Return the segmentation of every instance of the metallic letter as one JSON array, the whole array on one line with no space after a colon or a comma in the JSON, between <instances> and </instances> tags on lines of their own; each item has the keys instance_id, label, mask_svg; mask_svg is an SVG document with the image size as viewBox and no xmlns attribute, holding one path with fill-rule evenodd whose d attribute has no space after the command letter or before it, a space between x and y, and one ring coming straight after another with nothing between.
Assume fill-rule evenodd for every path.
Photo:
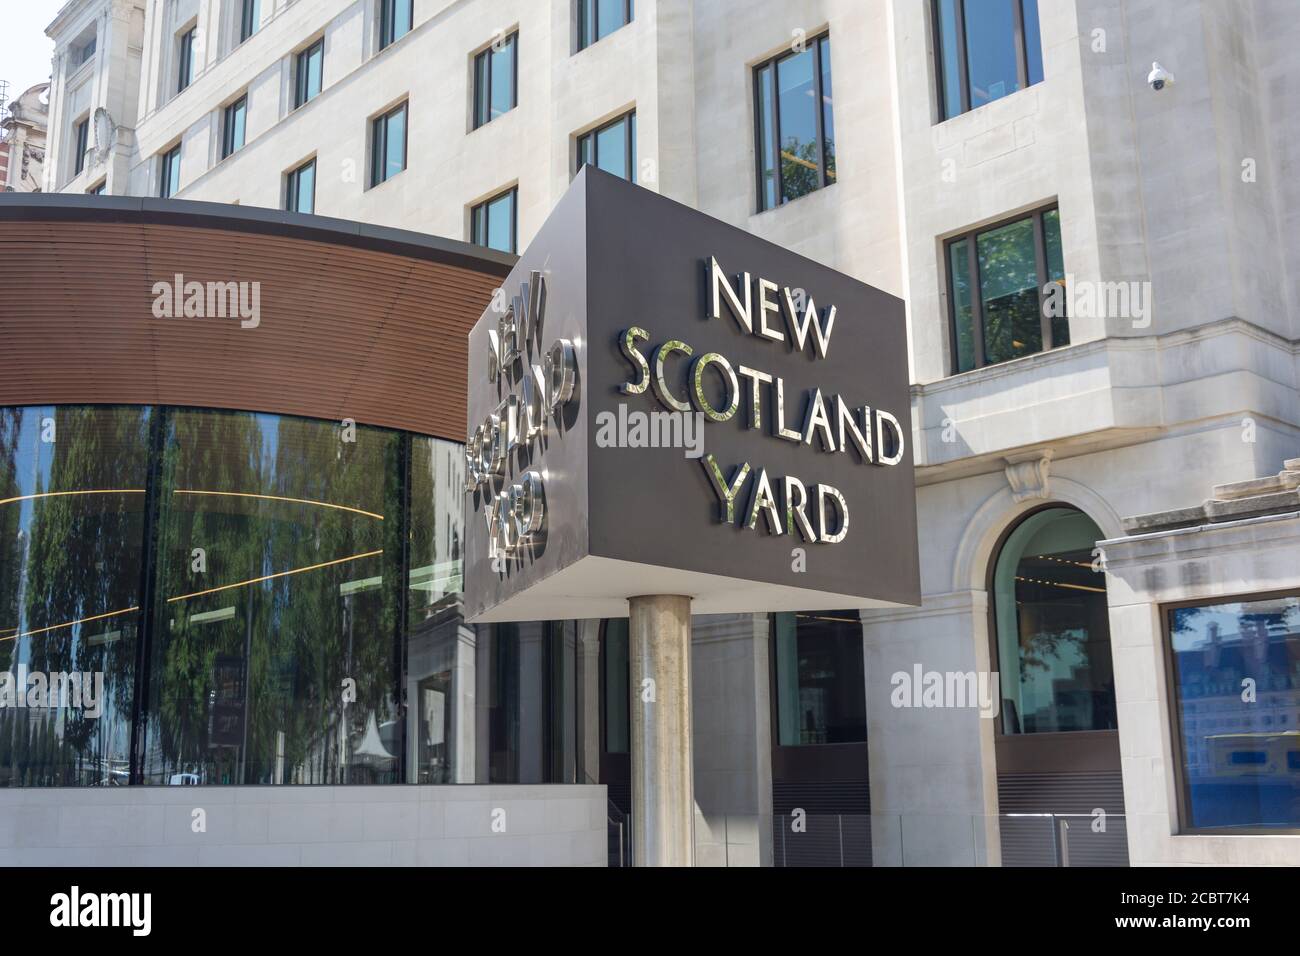
<instances>
[{"instance_id":1,"label":"metallic letter","mask_svg":"<svg viewBox=\"0 0 1300 956\"><path fill-rule=\"evenodd\" d=\"M701 355L694 360L691 368L692 396L698 409L711 420L717 422L727 422L737 413L739 400L739 390L736 376L729 362L720 353L710 352ZM715 364L722 370L728 389L727 406L722 410L713 408L706 397L703 386L703 374L710 364Z\"/></svg>"},{"instance_id":2,"label":"metallic letter","mask_svg":"<svg viewBox=\"0 0 1300 956\"><path fill-rule=\"evenodd\" d=\"M771 384L774 378L769 374L740 365L736 368L740 376L750 379L751 383L751 405L750 428L758 429L762 427L761 401L761 390L760 385L764 383Z\"/></svg>"},{"instance_id":3,"label":"metallic letter","mask_svg":"<svg viewBox=\"0 0 1300 956\"><path fill-rule=\"evenodd\" d=\"M783 379L778 376L775 380L775 403L774 432L778 437L797 442L801 442L803 437L800 432L785 428L784 399L783 391L784 387Z\"/></svg>"},{"instance_id":4,"label":"metallic letter","mask_svg":"<svg viewBox=\"0 0 1300 956\"><path fill-rule=\"evenodd\" d=\"M797 478L787 475L784 479L784 498L786 506L786 525L788 533L793 535L797 526L803 539L810 542L817 542L817 536L806 514L808 499L806 486Z\"/></svg>"},{"instance_id":5,"label":"metallic letter","mask_svg":"<svg viewBox=\"0 0 1300 956\"><path fill-rule=\"evenodd\" d=\"M572 342L566 339L557 339L552 345L545 359L545 372L548 384L549 408L554 411L571 400L575 396L577 370L576 355Z\"/></svg>"},{"instance_id":6,"label":"metallic letter","mask_svg":"<svg viewBox=\"0 0 1300 956\"><path fill-rule=\"evenodd\" d=\"M839 446L841 452L847 451L846 433L856 447L861 460L866 464L874 461L871 420L871 410L869 406L864 406L860 409L862 416L862 430L854 417L854 411L839 395L835 399L837 411Z\"/></svg>"},{"instance_id":7,"label":"metallic letter","mask_svg":"<svg viewBox=\"0 0 1300 956\"><path fill-rule=\"evenodd\" d=\"M751 530L756 528L758 513L761 508L764 512L768 533L779 536L783 531L775 498L765 469L760 469L753 484L750 506L745 526Z\"/></svg>"},{"instance_id":8,"label":"metallic letter","mask_svg":"<svg viewBox=\"0 0 1300 956\"><path fill-rule=\"evenodd\" d=\"M775 293L779 287L774 283L760 277L758 281L759 293L758 311L759 335L780 342L785 341L785 336L780 330L770 327L767 322L767 314L779 312L780 307L778 302L769 298L769 293Z\"/></svg>"},{"instance_id":9,"label":"metallic letter","mask_svg":"<svg viewBox=\"0 0 1300 956\"><path fill-rule=\"evenodd\" d=\"M817 320L815 303L812 297L808 296L802 321L797 314L797 310L788 288L783 292L789 323L795 343L797 352L804 350L810 326L813 332L815 348L819 357L825 359L836 314L836 307L832 306L827 310L824 328Z\"/></svg>"},{"instance_id":10,"label":"metallic letter","mask_svg":"<svg viewBox=\"0 0 1300 956\"><path fill-rule=\"evenodd\" d=\"M620 385L620 391L624 394L628 395L644 393L650 384L650 373L649 366L643 354L637 349L636 342L640 340L649 340L649 335L644 329L637 327L631 327L622 333L619 343L622 354L640 372L640 380L634 383L628 382Z\"/></svg>"},{"instance_id":11,"label":"metallic letter","mask_svg":"<svg viewBox=\"0 0 1300 956\"><path fill-rule=\"evenodd\" d=\"M879 451L877 463L881 465L891 466L896 465L902 460L904 453L904 434L898 419L891 414L878 408L876 412L876 443ZM886 447L884 431L885 422L889 422L892 429L897 436L898 444L895 456L886 457L884 451Z\"/></svg>"},{"instance_id":12,"label":"metallic letter","mask_svg":"<svg viewBox=\"0 0 1300 956\"><path fill-rule=\"evenodd\" d=\"M815 388L809 396L805 412L804 432L803 441L811 447L813 430L820 428L822 433L822 441L823 449L830 452L834 452L836 447L824 401L821 394L820 388Z\"/></svg>"},{"instance_id":13,"label":"metallic letter","mask_svg":"<svg viewBox=\"0 0 1300 956\"><path fill-rule=\"evenodd\" d=\"M849 514L846 500L839 490L831 486L818 484L814 486L817 498L816 511L818 541L829 543L837 543L843 540L846 536L849 524ZM826 504L831 497L836 501L841 521L838 530L832 533L827 530L828 526L826 520Z\"/></svg>"},{"instance_id":14,"label":"metallic letter","mask_svg":"<svg viewBox=\"0 0 1300 956\"><path fill-rule=\"evenodd\" d=\"M721 301L724 297L739 326L745 331L752 334L752 301L751 278L749 272L743 273L744 303L742 304L734 288L729 283L725 274L715 258L710 257L707 267L711 306L710 317L716 319L721 317ZM736 277L741 280L741 276Z\"/></svg>"},{"instance_id":15,"label":"metallic letter","mask_svg":"<svg viewBox=\"0 0 1300 956\"><path fill-rule=\"evenodd\" d=\"M708 453L700 459L706 473L719 499L719 522L733 523L735 519L735 500L750 470L749 463L743 463L735 469L730 483L725 479L713 455Z\"/></svg>"},{"instance_id":16,"label":"metallic letter","mask_svg":"<svg viewBox=\"0 0 1300 956\"><path fill-rule=\"evenodd\" d=\"M683 412L688 412L692 410L689 402L677 400L669 391L664 376L664 366L667 355L678 350L689 357L694 353L692 347L685 343L677 340L669 340L661 345L654 353L654 376L652 380L652 386L656 395L662 403L672 409Z\"/></svg>"}]
</instances>

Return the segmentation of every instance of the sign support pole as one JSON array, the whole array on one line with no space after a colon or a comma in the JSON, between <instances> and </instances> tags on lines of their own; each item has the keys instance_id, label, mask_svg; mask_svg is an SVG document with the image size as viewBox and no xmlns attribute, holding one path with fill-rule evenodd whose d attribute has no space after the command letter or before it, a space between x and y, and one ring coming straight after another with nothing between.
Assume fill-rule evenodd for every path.
<instances>
[{"instance_id":1,"label":"sign support pole","mask_svg":"<svg viewBox=\"0 0 1300 956\"><path fill-rule=\"evenodd\" d=\"M691 629L691 598L677 595L654 595L629 598L629 632L631 675L632 834L634 863L639 866L693 866L694 860L693 756L690 673Z\"/></svg>"}]
</instances>

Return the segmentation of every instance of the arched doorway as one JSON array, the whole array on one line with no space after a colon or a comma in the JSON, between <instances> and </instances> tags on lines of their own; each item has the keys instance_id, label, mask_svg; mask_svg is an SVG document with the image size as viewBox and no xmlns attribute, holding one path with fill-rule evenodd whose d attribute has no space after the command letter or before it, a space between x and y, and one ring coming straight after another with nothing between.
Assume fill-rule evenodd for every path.
<instances>
[{"instance_id":1,"label":"arched doorway","mask_svg":"<svg viewBox=\"0 0 1300 956\"><path fill-rule=\"evenodd\" d=\"M993 554L988 579L991 657L999 674L1001 707L995 727L1003 865L1123 865L1127 863L1114 683L1105 574L1094 545L1105 536L1089 516L1068 505L1052 504L1028 513L1007 529Z\"/></svg>"}]
</instances>

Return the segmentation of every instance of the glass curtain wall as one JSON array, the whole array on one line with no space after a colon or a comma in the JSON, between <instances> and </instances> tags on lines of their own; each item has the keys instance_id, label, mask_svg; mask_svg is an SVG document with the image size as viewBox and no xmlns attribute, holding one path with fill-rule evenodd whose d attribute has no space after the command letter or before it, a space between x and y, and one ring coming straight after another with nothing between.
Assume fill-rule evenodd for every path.
<instances>
[{"instance_id":1,"label":"glass curtain wall","mask_svg":"<svg viewBox=\"0 0 1300 956\"><path fill-rule=\"evenodd\" d=\"M0 786L581 782L598 776L600 679L597 622L547 622L494 627L471 627L462 620L463 450L457 443L382 429L268 414L172 408L68 407L0 408Z\"/></svg>"},{"instance_id":2,"label":"glass curtain wall","mask_svg":"<svg viewBox=\"0 0 1300 956\"><path fill-rule=\"evenodd\" d=\"M151 411L146 408L84 407L0 408L0 786L92 786L125 784L129 776L130 734L141 621L141 568Z\"/></svg>"}]
</instances>

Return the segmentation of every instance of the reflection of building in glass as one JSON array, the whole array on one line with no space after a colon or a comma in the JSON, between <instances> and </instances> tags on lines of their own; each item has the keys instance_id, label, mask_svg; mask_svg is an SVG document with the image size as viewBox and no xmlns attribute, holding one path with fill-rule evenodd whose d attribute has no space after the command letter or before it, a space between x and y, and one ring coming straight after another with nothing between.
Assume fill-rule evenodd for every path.
<instances>
[{"instance_id":1,"label":"reflection of building in glass","mask_svg":"<svg viewBox=\"0 0 1300 956\"><path fill-rule=\"evenodd\" d=\"M1170 611L1170 633L1178 690L1185 782L1193 825L1200 827L1291 827L1300 824L1300 597L1200 605Z\"/></svg>"}]
</instances>

